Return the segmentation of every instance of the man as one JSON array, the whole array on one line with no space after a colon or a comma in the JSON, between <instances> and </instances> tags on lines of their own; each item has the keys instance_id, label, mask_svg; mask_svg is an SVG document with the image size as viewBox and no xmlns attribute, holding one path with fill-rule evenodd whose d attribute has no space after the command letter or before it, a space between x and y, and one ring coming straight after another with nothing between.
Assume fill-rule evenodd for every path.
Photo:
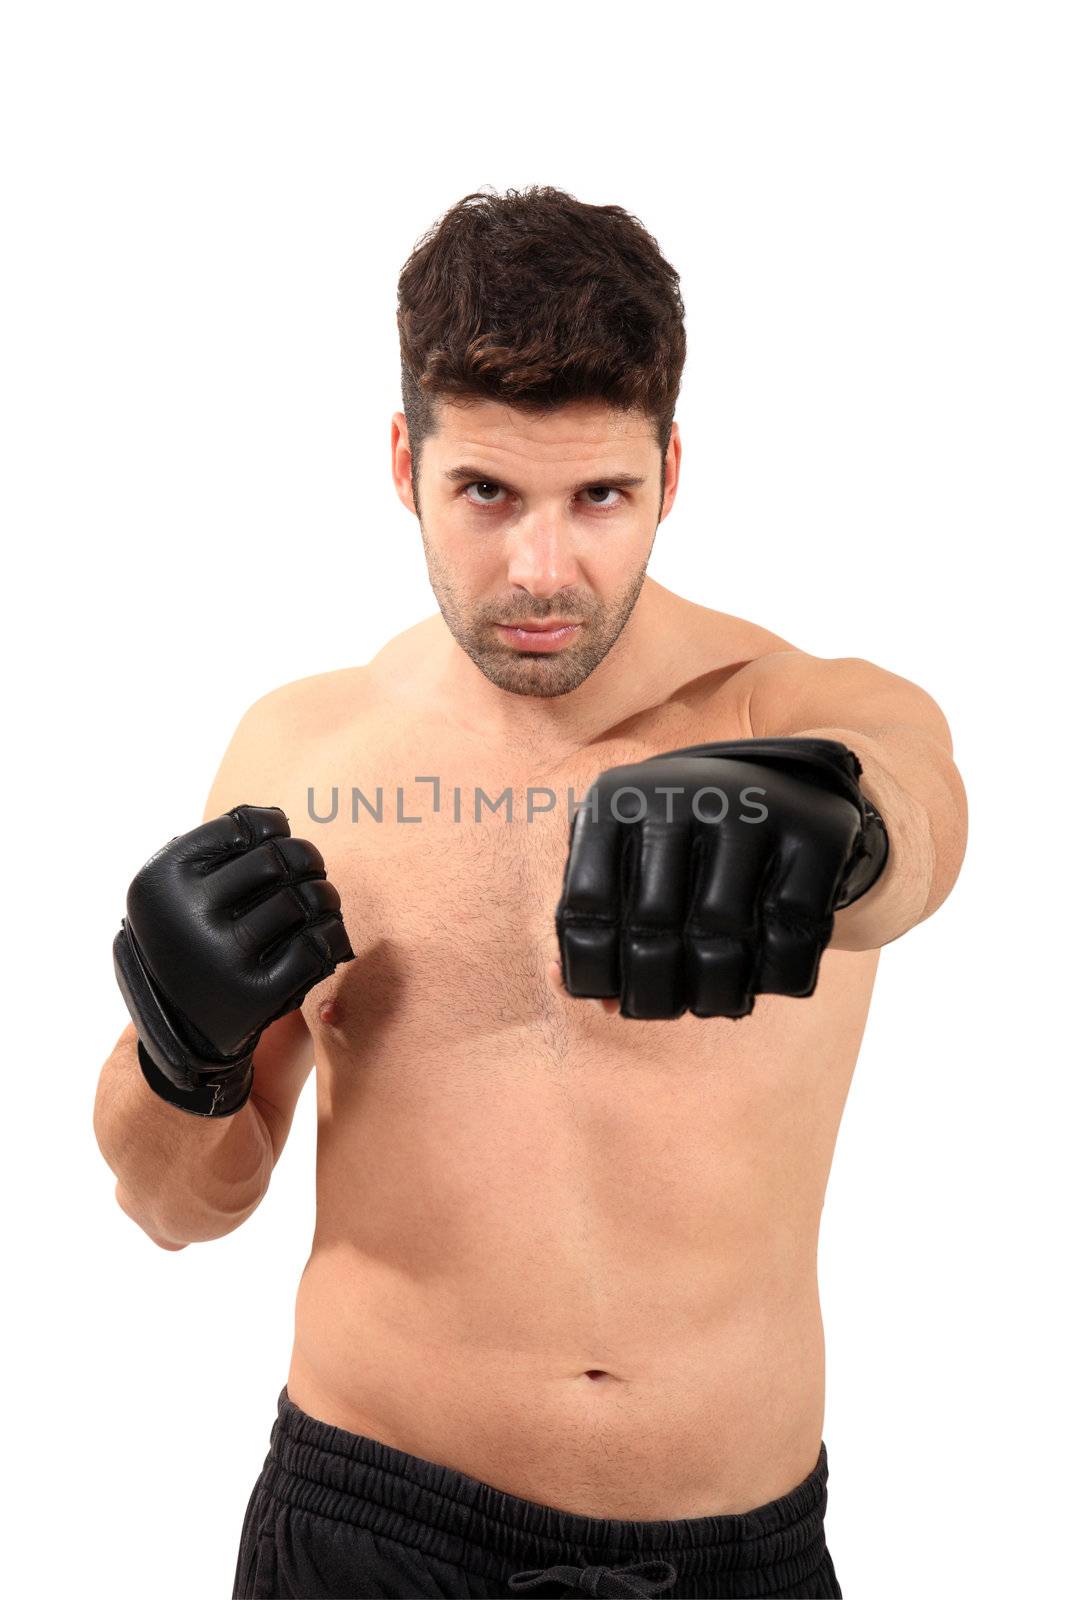
<instances>
[{"instance_id":1,"label":"man","mask_svg":"<svg viewBox=\"0 0 1067 1600\"><path fill-rule=\"evenodd\" d=\"M168 1250L232 1232L261 1201L314 1062L319 1121L317 1229L297 1295L295 1344L268 1456L245 1515L233 1595L841 1595L824 1537L823 1348L815 1259L823 1194L882 947L931 914L952 888L965 846L965 801L944 716L922 689L863 660L814 657L755 624L705 608L644 578L652 543L678 492L681 445L673 415L685 353L678 278L635 218L542 188L464 197L417 247L399 281L404 412L393 417L392 468L400 500L417 515L439 613L393 639L369 664L288 684L251 707L226 752L199 828L170 842L133 879L115 964L133 1019L102 1073L95 1126L124 1210Z\"/></svg>"}]
</instances>

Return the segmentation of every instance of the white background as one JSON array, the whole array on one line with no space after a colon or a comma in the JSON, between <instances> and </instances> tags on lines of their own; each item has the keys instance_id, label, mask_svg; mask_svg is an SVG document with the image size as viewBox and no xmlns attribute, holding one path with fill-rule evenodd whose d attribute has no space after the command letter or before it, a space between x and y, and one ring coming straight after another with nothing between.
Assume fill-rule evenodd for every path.
<instances>
[{"instance_id":1,"label":"white background","mask_svg":"<svg viewBox=\"0 0 1067 1600\"><path fill-rule=\"evenodd\" d=\"M306 1093L268 1197L246 1226L220 1242L167 1254L121 1214L90 1126L97 1074L125 1019L109 956L129 876L162 840L195 824L231 729L250 701L290 678L366 660L397 630L434 611L415 520L397 502L388 471L389 416L399 405L395 278L418 236L471 189L546 183L635 212L682 275L690 348L678 414L685 450L679 499L657 542L650 574L693 600L760 621L817 655L863 655L927 687L948 714L971 803L970 853L956 891L935 918L886 950L828 1193L820 1257L828 1356L829 1544L849 1598L1047 1594L1063 1579L1062 1192L1061 654L1065 328L1063 8L1015 3L484 6L225 3L54 5L5 7L0 53L5 629L8 747L7 1290L3 1452L9 1472L4 1572L15 1593L228 1598L241 1520L288 1366L294 1293L313 1230L314 1102Z\"/></svg>"}]
</instances>

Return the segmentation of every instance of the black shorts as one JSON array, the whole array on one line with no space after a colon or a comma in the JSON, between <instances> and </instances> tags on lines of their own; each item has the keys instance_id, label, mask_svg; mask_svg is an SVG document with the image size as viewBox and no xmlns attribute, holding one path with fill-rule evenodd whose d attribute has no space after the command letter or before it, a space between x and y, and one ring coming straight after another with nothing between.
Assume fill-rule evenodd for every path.
<instances>
[{"instance_id":1,"label":"black shorts","mask_svg":"<svg viewBox=\"0 0 1067 1600\"><path fill-rule=\"evenodd\" d=\"M462 1597L466 1600L501 1600L512 1596L841 1597L824 1535L828 1469L824 1444L812 1473L789 1494L748 1512L677 1520L629 1521L576 1515L504 1493L470 1476L312 1418L291 1402L283 1386L267 1457L246 1509L233 1590L234 1600L289 1596L291 1600L355 1600L359 1597Z\"/></svg>"}]
</instances>

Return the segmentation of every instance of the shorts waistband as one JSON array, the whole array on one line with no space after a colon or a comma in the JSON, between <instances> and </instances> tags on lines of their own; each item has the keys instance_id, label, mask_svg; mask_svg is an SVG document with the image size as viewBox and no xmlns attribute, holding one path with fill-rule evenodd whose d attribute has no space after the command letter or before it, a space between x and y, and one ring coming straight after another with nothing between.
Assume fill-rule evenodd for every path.
<instances>
[{"instance_id":1,"label":"shorts waistband","mask_svg":"<svg viewBox=\"0 0 1067 1600\"><path fill-rule=\"evenodd\" d=\"M640 1521L586 1516L535 1503L504 1492L467 1475L309 1416L291 1401L283 1385L261 1482L273 1499L319 1516L360 1526L381 1537L412 1545L439 1559L491 1576L505 1566L510 1570L555 1567L573 1557L578 1568L592 1561L614 1566L647 1563L667 1557L679 1577L758 1571L760 1593L783 1593L816 1570L824 1557L828 1467L824 1441L811 1474L786 1495L747 1512L685 1519ZM623 1593L659 1593L659 1584L619 1591Z\"/></svg>"}]
</instances>

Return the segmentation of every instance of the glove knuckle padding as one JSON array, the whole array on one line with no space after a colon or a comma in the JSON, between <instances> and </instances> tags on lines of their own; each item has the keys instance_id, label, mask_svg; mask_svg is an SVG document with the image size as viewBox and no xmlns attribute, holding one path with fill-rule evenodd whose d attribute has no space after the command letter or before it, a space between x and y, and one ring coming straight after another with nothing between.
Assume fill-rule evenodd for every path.
<instances>
[{"instance_id":1,"label":"glove knuckle padding","mask_svg":"<svg viewBox=\"0 0 1067 1600\"><path fill-rule=\"evenodd\" d=\"M623 826L610 816L593 816L592 811L579 811L572 825L571 847L564 887L564 902L575 915L613 917L617 915L620 882L617 870L622 847Z\"/></svg>"},{"instance_id":2,"label":"glove knuckle padding","mask_svg":"<svg viewBox=\"0 0 1067 1600\"><path fill-rule=\"evenodd\" d=\"M285 814L277 808L243 806L176 839L150 859L132 881L127 897L127 916L115 945L116 972L142 1042L150 1038L157 1067L180 1088L194 1087L210 1064L247 1061L264 1027L300 1004L308 990L353 955L344 930L337 891L326 882L323 859L313 844L291 838Z\"/></svg>"},{"instance_id":3,"label":"glove knuckle padding","mask_svg":"<svg viewBox=\"0 0 1067 1600\"><path fill-rule=\"evenodd\" d=\"M750 1013L753 1003L753 983L760 932L760 906L762 885L774 861L766 832L752 826L731 829L707 823L699 829L695 886L688 931L690 1009L698 1016L740 1016Z\"/></svg>"},{"instance_id":4,"label":"glove knuckle padding","mask_svg":"<svg viewBox=\"0 0 1067 1600\"><path fill-rule=\"evenodd\" d=\"M307 931L325 952L325 956L330 972L339 963L354 959L354 955L341 915L328 916L312 925Z\"/></svg>"},{"instance_id":5,"label":"glove knuckle padding","mask_svg":"<svg viewBox=\"0 0 1067 1600\"><path fill-rule=\"evenodd\" d=\"M633 852L632 869L633 886L628 909L632 923L654 927L672 928L683 924L688 913L691 839L688 823L674 824L650 820L633 825L637 838L637 847Z\"/></svg>"},{"instance_id":6,"label":"glove knuckle padding","mask_svg":"<svg viewBox=\"0 0 1067 1600\"><path fill-rule=\"evenodd\" d=\"M294 884L294 891L305 910L309 922L325 916L339 913L341 908L340 896L334 885L325 879L317 879Z\"/></svg>"},{"instance_id":7,"label":"glove knuckle padding","mask_svg":"<svg viewBox=\"0 0 1067 1600\"><path fill-rule=\"evenodd\" d=\"M698 1016L744 1016L751 1012L757 992L807 996L815 987L820 957L832 934L834 909L869 888L885 860L884 824L858 790L859 763L844 746L825 740L781 739L697 746L601 773L575 820L557 921L564 981L572 995L620 999L622 1015L649 1019L674 1017L688 1009Z\"/></svg>"},{"instance_id":8,"label":"glove knuckle padding","mask_svg":"<svg viewBox=\"0 0 1067 1600\"><path fill-rule=\"evenodd\" d=\"M619 977L618 922L622 881L621 862L623 828L614 818L584 809L577 812L571 826L571 844L562 896L556 919L564 977L572 993L605 999L618 993Z\"/></svg>"},{"instance_id":9,"label":"glove knuckle padding","mask_svg":"<svg viewBox=\"0 0 1067 1600\"><path fill-rule=\"evenodd\" d=\"M161 855L168 854L181 861L201 861L208 865L213 858L224 858L268 838L289 836L289 827L285 814L278 808L267 808L242 805L174 839L146 864L150 866Z\"/></svg>"},{"instance_id":10,"label":"glove knuckle padding","mask_svg":"<svg viewBox=\"0 0 1067 1600\"><path fill-rule=\"evenodd\" d=\"M332 970L338 960L345 959L344 954L334 954L338 947L338 929L347 947L342 925L335 919L333 926L326 923L303 929L298 937L280 947L275 957L262 970L263 981L270 984L270 993L284 997L280 1014L296 1008L315 985Z\"/></svg>"},{"instance_id":11,"label":"glove knuckle padding","mask_svg":"<svg viewBox=\"0 0 1067 1600\"><path fill-rule=\"evenodd\" d=\"M309 919L308 910L296 887L283 887L257 903L241 915L231 918L233 936L244 954L257 963L262 963L273 946L305 927Z\"/></svg>"}]
</instances>

